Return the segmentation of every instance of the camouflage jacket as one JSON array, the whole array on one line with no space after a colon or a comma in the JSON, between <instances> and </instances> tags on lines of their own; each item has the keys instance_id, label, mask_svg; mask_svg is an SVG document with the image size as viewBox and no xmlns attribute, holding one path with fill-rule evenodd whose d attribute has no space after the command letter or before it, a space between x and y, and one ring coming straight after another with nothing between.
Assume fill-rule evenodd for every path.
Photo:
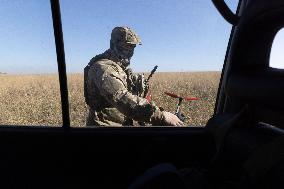
<instances>
[{"instance_id":1,"label":"camouflage jacket","mask_svg":"<svg viewBox=\"0 0 284 189\"><path fill-rule=\"evenodd\" d=\"M87 77L87 93L89 109L89 116L87 119L87 125L115 126L128 125L130 119L142 122L151 123L154 125L161 125L163 119L162 114L158 107L154 103L150 103L144 98L138 96L137 93L141 93L141 91L137 92L137 88L135 91L135 81L138 77L129 72L117 58L112 54L111 50L107 50L106 52L93 58L88 65L90 66Z\"/></svg>"}]
</instances>

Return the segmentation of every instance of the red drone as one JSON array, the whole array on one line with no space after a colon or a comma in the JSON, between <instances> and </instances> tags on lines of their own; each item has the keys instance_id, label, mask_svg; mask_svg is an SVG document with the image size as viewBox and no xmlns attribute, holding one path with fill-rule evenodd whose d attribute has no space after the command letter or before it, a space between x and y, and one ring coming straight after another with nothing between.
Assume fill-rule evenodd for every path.
<instances>
[{"instance_id":1,"label":"red drone","mask_svg":"<svg viewBox=\"0 0 284 189\"><path fill-rule=\"evenodd\" d=\"M177 98L179 101L177 105L176 112L175 110L175 115L176 115L183 121L185 120L185 116L181 113L180 108L181 104L183 100L190 101L199 100L198 98L194 97L187 97L189 96L182 97L175 94L173 93L165 92L163 92L167 95L173 98Z\"/></svg>"}]
</instances>

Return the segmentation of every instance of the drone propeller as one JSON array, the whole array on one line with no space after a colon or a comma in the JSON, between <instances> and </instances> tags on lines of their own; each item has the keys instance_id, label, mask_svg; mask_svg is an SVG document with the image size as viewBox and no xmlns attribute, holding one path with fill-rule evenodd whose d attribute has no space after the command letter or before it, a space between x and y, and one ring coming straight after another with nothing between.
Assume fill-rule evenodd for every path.
<instances>
[{"instance_id":1,"label":"drone propeller","mask_svg":"<svg viewBox=\"0 0 284 189\"><path fill-rule=\"evenodd\" d=\"M169 96L170 96L174 98L181 98L177 95L172 93L167 92L163 92Z\"/></svg>"},{"instance_id":2,"label":"drone propeller","mask_svg":"<svg viewBox=\"0 0 284 189\"><path fill-rule=\"evenodd\" d=\"M176 109L175 114L178 118L184 122L186 118L184 115L185 114L182 114L180 109L182 101L184 100L188 101L199 100L198 98L194 97L187 97L189 96L182 97L175 94L173 93L165 92L163 92L167 95L173 98L178 98L178 103Z\"/></svg>"},{"instance_id":3,"label":"drone propeller","mask_svg":"<svg viewBox=\"0 0 284 189\"><path fill-rule=\"evenodd\" d=\"M164 92L165 94L173 98L179 98L180 100L180 98L185 100L187 101L196 100L200 100L198 98L194 97L187 97L189 96L182 97L175 94L174 93Z\"/></svg>"}]
</instances>

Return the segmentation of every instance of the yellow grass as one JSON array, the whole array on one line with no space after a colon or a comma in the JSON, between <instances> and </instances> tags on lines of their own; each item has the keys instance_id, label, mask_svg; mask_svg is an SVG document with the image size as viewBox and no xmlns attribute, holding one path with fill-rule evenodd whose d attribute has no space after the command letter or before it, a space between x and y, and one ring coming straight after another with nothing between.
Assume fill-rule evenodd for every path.
<instances>
[{"instance_id":1,"label":"yellow grass","mask_svg":"<svg viewBox=\"0 0 284 189\"><path fill-rule=\"evenodd\" d=\"M16 125L38 125L59 126L62 124L59 83L57 75L0 75L0 124ZM152 99L158 106L162 107L167 111L174 112L177 103L177 99L173 99L163 94L165 92L172 92L181 95L194 96L200 98L199 101L189 103L185 101L182 106L182 112L187 116L186 124L198 126L204 126L213 113L220 75L220 72L198 72L188 73L158 73L154 75L150 83L150 90L152 95ZM70 107L71 121L71 126L84 126L85 122L86 110L83 93L83 74L70 74L68 77L68 83Z\"/></svg>"}]
</instances>

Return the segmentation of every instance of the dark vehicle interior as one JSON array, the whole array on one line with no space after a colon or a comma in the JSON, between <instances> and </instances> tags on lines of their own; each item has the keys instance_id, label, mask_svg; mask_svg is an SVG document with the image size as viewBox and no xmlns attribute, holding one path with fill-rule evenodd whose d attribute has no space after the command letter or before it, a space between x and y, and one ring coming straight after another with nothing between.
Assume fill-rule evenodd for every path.
<instances>
[{"instance_id":1,"label":"dark vehicle interior","mask_svg":"<svg viewBox=\"0 0 284 189\"><path fill-rule=\"evenodd\" d=\"M65 65L63 36L61 22L59 0L51 0L51 5L55 35L62 104L63 128L39 127L16 127L4 125L0 127L1 173L1 188L127 188L146 171L152 167L166 162L178 170L187 169L190 173L184 178L185 182L190 182L189 188L274 188L283 186L284 172L284 135L284 70L269 67L269 60L271 47L276 34L284 25L284 0L240 0L236 16L230 10L223 0L213 0L214 4L222 16L233 26L227 50L218 93L214 115L204 127L163 127L85 128L70 128L66 70ZM160 178L147 179L146 183L131 188L183 188L171 170L165 171L161 170Z\"/></svg>"}]
</instances>

